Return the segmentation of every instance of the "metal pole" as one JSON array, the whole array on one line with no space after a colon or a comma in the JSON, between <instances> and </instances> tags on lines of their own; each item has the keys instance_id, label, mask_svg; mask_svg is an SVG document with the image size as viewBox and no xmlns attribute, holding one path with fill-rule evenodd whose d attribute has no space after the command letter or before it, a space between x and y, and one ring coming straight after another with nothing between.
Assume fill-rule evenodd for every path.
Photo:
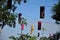
<instances>
[{"instance_id":1,"label":"metal pole","mask_svg":"<svg viewBox=\"0 0 60 40\"><path fill-rule=\"evenodd\" d=\"M44 29L42 32L42 38L44 35Z\"/></svg>"},{"instance_id":2,"label":"metal pole","mask_svg":"<svg viewBox=\"0 0 60 40\"><path fill-rule=\"evenodd\" d=\"M21 35L20 38L21 36L20 40L22 40L22 27L21 30Z\"/></svg>"},{"instance_id":3,"label":"metal pole","mask_svg":"<svg viewBox=\"0 0 60 40\"><path fill-rule=\"evenodd\" d=\"M2 28L0 28L0 40L2 40L1 38L2 34L1 36L2 30Z\"/></svg>"}]
</instances>

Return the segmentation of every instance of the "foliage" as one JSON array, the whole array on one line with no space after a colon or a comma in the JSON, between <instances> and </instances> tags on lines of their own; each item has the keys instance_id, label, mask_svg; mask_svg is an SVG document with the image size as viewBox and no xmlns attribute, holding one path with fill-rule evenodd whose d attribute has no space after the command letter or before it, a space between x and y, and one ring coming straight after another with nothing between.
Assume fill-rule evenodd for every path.
<instances>
[{"instance_id":1,"label":"foliage","mask_svg":"<svg viewBox=\"0 0 60 40\"><path fill-rule=\"evenodd\" d=\"M25 24L23 25L27 26L27 23L25 18L22 18L21 22L19 23L21 24Z\"/></svg>"},{"instance_id":2,"label":"foliage","mask_svg":"<svg viewBox=\"0 0 60 40\"><path fill-rule=\"evenodd\" d=\"M22 36L17 37L11 36L12 37L8 37L13 40L36 40L37 37L35 36L31 36L27 34L29 33L25 34L20 35Z\"/></svg>"},{"instance_id":3,"label":"foliage","mask_svg":"<svg viewBox=\"0 0 60 40\"><path fill-rule=\"evenodd\" d=\"M41 37L40 40L48 40L48 38L46 37Z\"/></svg>"},{"instance_id":4,"label":"foliage","mask_svg":"<svg viewBox=\"0 0 60 40\"><path fill-rule=\"evenodd\" d=\"M29 40L37 40L37 37L35 36L31 36Z\"/></svg>"},{"instance_id":5,"label":"foliage","mask_svg":"<svg viewBox=\"0 0 60 40\"><path fill-rule=\"evenodd\" d=\"M55 22L58 24L60 24L60 0L59 1L59 2L53 6L52 10L53 12L52 18L57 21Z\"/></svg>"},{"instance_id":6,"label":"foliage","mask_svg":"<svg viewBox=\"0 0 60 40\"><path fill-rule=\"evenodd\" d=\"M26 3L26 0L13 0L11 1L13 2L11 6L13 7L10 9L8 9L7 2L9 0L0 0L0 28L1 26L2 30L5 25L9 25L11 28L13 26L14 28L16 24L16 20L15 22L17 16L15 12L15 11L17 7L18 6L14 5L18 3L19 5L21 2L22 1L25 3ZM25 20L24 23L26 23Z\"/></svg>"},{"instance_id":7,"label":"foliage","mask_svg":"<svg viewBox=\"0 0 60 40\"><path fill-rule=\"evenodd\" d=\"M26 3L26 0L12 0L14 3L15 5L16 3L20 4L21 2L22 1L25 3ZM8 1L9 0L0 0L0 4L2 4Z\"/></svg>"},{"instance_id":8,"label":"foliage","mask_svg":"<svg viewBox=\"0 0 60 40\"><path fill-rule=\"evenodd\" d=\"M9 37L10 39L15 40L36 40L38 38L35 36L31 36L27 34L29 33L25 34L18 34L21 35L17 37L13 36Z\"/></svg>"},{"instance_id":9,"label":"foliage","mask_svg":"<svg viewBox=\"0 0 60 40\"><path fill-rule=\"evenodd\" d=\"M17 16L15 15L17 14L12 13L7 9L6 5L2 5L5 7L0 6L0 28L1 26L2 30L5 25L9 25L11 28L12 26L15 27L16 21L15 21Z\"/></svg>"},{"instance_id":10,"label":"foliage","mask_svg":"<svg viewBox=\"0 0 60 40\"><path fill-rule=\"evenodd\" d=\"M10 10L12 10L14 12L16 10L16 5L14 5L18 3L20 6L21 2L23 2L26 3L26 0L12 0L12 5L11 4L12 8ZM2 6L4 7L5 6L5 9L7 9L9 7L7 6L9 0L0 0L0 8ZM3 5L4 5L4 6Z\"/></svg>"}]
</instances>

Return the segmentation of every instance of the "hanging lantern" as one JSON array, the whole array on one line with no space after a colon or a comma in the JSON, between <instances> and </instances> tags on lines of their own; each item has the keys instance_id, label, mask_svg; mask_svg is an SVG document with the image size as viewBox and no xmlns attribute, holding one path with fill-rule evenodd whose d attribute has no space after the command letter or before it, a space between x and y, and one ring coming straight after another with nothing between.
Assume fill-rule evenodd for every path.
<instances>
[{"instance_id":1,"label":"hanging lantern","mask_svg":"<svg viewBox=\"0 0 60 40\"><path fill-rule=\"evenodd\" d=\"M34 30L34 26L32 24L31 29L31 31L30 33L31 35Z\"/></svg>"},{"instance_id":2,"label":"hanging lantern","mask_svg":"<svg viewBox=\"0 0 60 40\"><path fill-rule=\"evenodd\" d=\"M38 21L38 30L41 30L41 23L42 22Z\"/></svg>"},{"instance_id":3,"label":"hanging lantern","mask_svg":"<svg viewBox=\"0 0 60 40\"><path fill-rule=\"evenodd\" d=\"M18 22L21 23L22 18L22 14L20 12L18 15Z\"/></svg>"},{"instance_id":4,"label":"hanging lantern","mask_svg":"<svg viewBox=\"0 0 60 40\"><path fill-rule=\"evenodd\" d=\"M40 18L44 18L45 7L43 6L41 6L40 9Z\"/></svg>"},{"instance_id":5,"label":"hanging lantern","mask_svg":"<svg viewBox=\"0 0 60 40\"><path fill-rule=\"evenodd\" d=\"M21 30L24 30L24 24L22 22L21 26Z\"/></svg>"}]
</instances>

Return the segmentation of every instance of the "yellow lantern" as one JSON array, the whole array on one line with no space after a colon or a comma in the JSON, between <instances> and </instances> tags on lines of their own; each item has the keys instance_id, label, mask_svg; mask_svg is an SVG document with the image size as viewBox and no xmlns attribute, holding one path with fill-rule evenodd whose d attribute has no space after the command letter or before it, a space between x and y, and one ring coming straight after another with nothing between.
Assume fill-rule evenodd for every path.
<instances>
[{"instance_id":1,"label":"yellow lantern","mask_svg":"<svg viewBox=\"0 0 60 40\"><path fill-rule=\"evenodd\" d=\"M31 31L30 33L31 35L34 30L34 26L32 24L31 29Z\"/></svg>"}]
</instances>

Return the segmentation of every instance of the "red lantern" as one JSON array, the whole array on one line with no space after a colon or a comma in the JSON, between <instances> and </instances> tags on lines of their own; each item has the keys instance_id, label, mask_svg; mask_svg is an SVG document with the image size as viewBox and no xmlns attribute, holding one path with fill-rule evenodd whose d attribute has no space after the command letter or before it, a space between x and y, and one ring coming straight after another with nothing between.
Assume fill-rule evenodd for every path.
<instances>
[{"instance_id":1,"label":"red lantern","mask_svg":"<svg viewBox=\"0 0 60 40\"><path fill-rule=\"evenodd\" d=\"M38 21L38 30L41 30L41 23L42 22Z\"/></svg>"},{"instance_id":2,"label":"red lantern","mask_svg":"<svg viewBox=\"0 0 60 40\"><path fill-rule=\"evenodd\" d=\"M21 30L24 30L24 24L21 24Z\"/></svg>"}]
</instances>

